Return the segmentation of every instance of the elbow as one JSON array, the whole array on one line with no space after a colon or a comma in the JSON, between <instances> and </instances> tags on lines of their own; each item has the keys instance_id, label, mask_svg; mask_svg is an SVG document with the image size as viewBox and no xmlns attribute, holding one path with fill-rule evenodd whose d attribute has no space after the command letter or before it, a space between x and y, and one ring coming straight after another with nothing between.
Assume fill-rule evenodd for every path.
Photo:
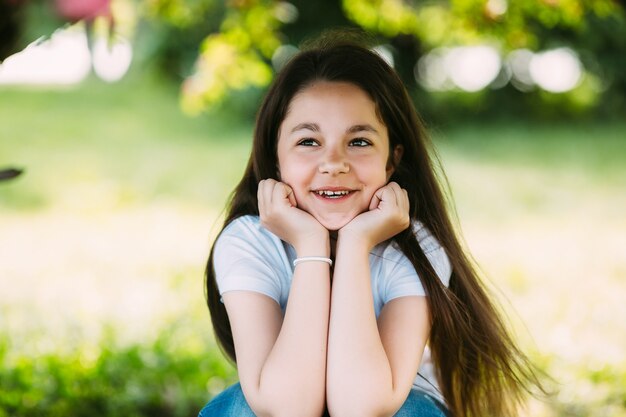
<instances>
[{"instance_id":1,"label":"elbow","mask_svg":"<svg viewBox=\"0 0 626 417\"><path fill-rule=\"evenodd\" d=\"M258 412L254 410L256 416L261 417L292 417L296 416L303 417L321 417L324 412L324 407L310 407L304 406L300 404L293 407L285 404L277 404L273 410L267 410L267 412Z\"/></svg>"},{"instance_id":2,"label":"elbow","mask_svg":"<svg viewBox=\"0 0 626 417\"><path fill-rule=\"evenodd\" d=\"M331 416L336 417L391 417L396 413L403 403L406 396L392 390L386 390L379 386L372 389L360 390L350 389L332 390L328 390L326 394L327 407Z\"/></svg>"},{"instance_id":3,"label":"elbow","mask_svg":"<svg viewBox=\"0 0 626 417\"><path fill-rule=\"evenodd\" d=\"M389 412L373 409L370 407L357 406L353 407L334 407L328 406L329 414L334 417L389 417L393 416L393 412Z\"/></svg>"},{"instance_id":4,"label":"elbow","mask_svg":"<svg viewBox=\"0 0 626 417\"><path fill-rule=\"evenodd\" d=\"M319 417L323 415L325 408L325 399L323 395L320 399L318 395L310 395L304 392L303 395L270 395L263 398L258 398L255 402L250 404L251 408L258 417L291 417L295 416L308 417Z\"/></svg>"},{"instance_id":5,"label":"elbow","mask_svg":"<svg viewBox=\"0 0 626 417\"><path fill-rule=\"evenodd\" d=\"M307 417L321 417L323 414L325 409L325 405L323 401L322 402L310 403L308 404L300 402L301 403L293 403L289 405L282 404L278 404L278 409L271 415L274 417L292 417L296 416Z\"/></svg>"},{"instance_id":6,"label":"elbow","mask_svg":"<svg viewBox=\"0 0 626 417\"><path fill-rule=\"evenodd\" d=\"M390 404L380 401L367 400L364 398L353 398L352 401L344 399L331 401L329 400L327 405L330 415L334 417L390 417L394 415L395 411L390 408Z\"/></svg>"},{"instance_id":7,"label":"elbow","mask_svg":"<svg viewBox=\"0 0 626 417\"><path fill-rule=\"evenodd\" d=\"M260 381L258 385L247 386L242 388L248 388L246 398L253 412L260 417L292 417L296 416L309 417L319 417L323 415L326 403L326 388L323 374L318 379L314 376L304 377L300 379L293 377L298 375L271 374Z\"/></svg>"}]
</instances>

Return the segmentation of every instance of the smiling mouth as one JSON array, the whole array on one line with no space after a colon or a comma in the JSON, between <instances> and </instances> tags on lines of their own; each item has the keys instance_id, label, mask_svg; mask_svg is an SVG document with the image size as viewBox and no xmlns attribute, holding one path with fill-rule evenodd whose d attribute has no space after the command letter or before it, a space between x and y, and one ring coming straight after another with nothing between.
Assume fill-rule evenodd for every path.
<instances>
[{"instance_id":1,"label":"smiling mouth","mask_svg":"<svg viewBox=\"0 0 626 417\"><path fill-rule=\"evenodd\" d=\"M325 198L336 199L349 195L352 191L348 190L335 191L327 190L318 190L313 192L320 196Z\"/></svg>"}]
</instances>

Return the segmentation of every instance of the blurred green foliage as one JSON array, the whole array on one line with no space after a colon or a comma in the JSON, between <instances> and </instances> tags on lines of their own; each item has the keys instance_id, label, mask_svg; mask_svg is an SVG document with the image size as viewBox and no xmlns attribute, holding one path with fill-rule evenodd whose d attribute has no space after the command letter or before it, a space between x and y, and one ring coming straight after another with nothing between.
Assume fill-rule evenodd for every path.
<instances>
[{"instance_id":1,"label":"blurred green foliage","mask_svg":"<svg viewBox=\"0 0 626 417\"><path fill-rule=\"evenodd\" d=\"M578 117L591 112L593 116L621 115L626 108L626 76L623 70L626 65L626 21L623 5L612 0L522 1L492 0L463 0L424 2L396 0L323 0L314 3L300 0L281 2L266 0L230 1L223 4L210 0L185 3L177 1L159 0L151 16L169 24L182 33L190 33L200 47L198 59L187 63L184 72L188 77L182 86L183 102L187 110L196 113L228 99L232 91L266 86L271 79L272 56L281 45L297 45L304 39L336 26L360 28L368 32L378 43L391 45L398 70L426 113L431 117L441 120L472 117L479 115L526 115L539 118ZM559 47L570 47L578 53L587 73L580 87L568 93L555 94L537 90L522 93L509 84L504 88L471 93L459 91L432 93L423 91L414 79L414 67L420 56L437 47L491 44L504 54L520 47L536 51ZM200 3L205 5L203 12L210 10L215 20L182 19L178 16L192 16ZM200 42L196 36L202 33L204 40Z\"/></svg>"},{"instance_id":2,"label":"blurred green foliage","mask_svg":"<svg viewBox=\"0 0 626 417\"><path fill-rule=\"evenodd\" d=\"M289 53L283 46L293 47L329 28L349 27L365 30L376 44L389 46L394 58L396 68L425 113L431 118L441 120L502 116L541 118L620 117L626 110L626 18L623 4L614 0L441 0L425 2L401 0L321 0L313 2L302 0L283 1L269 0L115 0L111 2L115 29L127 36L134 31L137 60L144 64L153 62L181 86L182 107L189 113L196 114L228 102L249 117L253 115L260 95ZM522 93L509 83L502 88L490 88L474 93L455 90L444 92L425 91L416 81L414 73L418 58L437 48L480 44L492 45L504 56L510 51L522 48L537 51L566 47L576 52L584 67L584 78L578 87L566 93L550 93L534 87ZM9 29L5 37L13 46L3 45L3 50L18 50L40 36L48 34L62 23L51 2L35 0L29 2L1 3L10 13L0 27Z\"/></svg>"},{"instance_id":3,"label":"blurred green foliage","mask_svg":"<svg viewBox=\"0 0 626 417\"><path fill-rule=\"evenodd\" d=\"M192 113L196 113L204 109L207 104L221 102L231 90L241 90L251 86L262 87L268 85L272 77L272 68L268 63L273 53L281 45L276 33L278 22L272 9L261 3L250 7L229 9L221 24L219 33L208 36L202 43L200 55L195 65L195 72L183 83L183 108Z\"/></svg>"},{"instance_id":4,"label":"blurred green foliage","mask_svg":"<svg viewBox=\"0 0 626 417\"><path fill-rule=\"evenodd\" d=\"M217 349L193 352L173 346L175 337L163 332L159 339L152 343L119 346L113 341L103 341L96 356L86 348L78 348L68 354L45 353L36 357L21 355L10 349L5 337L0 344L0 417L33 417L44 415L52 417L120 417L194 417L203 406L223 389L237 380L231 366L226 365ZM582 366L571 370L577 379L557 388L561 394L550 400L551 416L575 417L596 416L623 417L626 413L626 370L607 367L592 371ZM550 360L543 364L542 369L547 372L562 373Z\"/></svg>"},{"instance_id":5,"label":"blurred green foliage","mask_svg":"<svg viewBox=\"0 0 626 417\"><path fill-rule=\"evenodd\" d=\"M163 328L158 339L152 343L135 344L128 346L120 346L110 337L99 344L98 348L78 347L71 353L44 353L35 357L21 354L10 344L5 335L0 338L0 417L14 416L27 417L44 415L54 417L72 416L77 417L161 416L184 417L196 416L198 412L211 396L210 385L218 389L231 385L235 380L232 368L225 364L218 349L191 350L181 345L175 334L171 334Z\"/></svg>"},{"instance_id":6,"label":"blurred green foliage","mask_svg":"<svg viewBox=\"0 0 626 417\"><path fill-rule=\"evenodd\" d=\"M619 5L611 0L526 1L516 1L494 0L489 1L461 0L426 2L408 2L393 0L344 0L343 4L347 14L351 19L366 29L392 37L401 34L413 34L427 47L462 45L488 41L503 45L505 49L524 48L536 49L546 41L550 30L583 30L588 23L589 17L594 16L604 19L619 11Z\"/></svg>"}]
</instances>

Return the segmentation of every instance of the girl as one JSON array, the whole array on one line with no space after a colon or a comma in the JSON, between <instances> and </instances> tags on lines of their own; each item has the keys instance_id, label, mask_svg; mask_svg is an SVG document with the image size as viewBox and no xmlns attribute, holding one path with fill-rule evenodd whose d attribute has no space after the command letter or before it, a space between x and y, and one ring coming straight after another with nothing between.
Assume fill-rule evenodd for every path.
<instances>
[{"instance_id":1,"label":"girl","mask_svg":"<svg viewBox=\"0 0 626 417\"><path fill-rule=\"evenodd\" d=\"M337 41L300 52L281 70L259 110L251 156L242 179L233 194L223 228L212 249L206 269L207 301L218 341L237 366L240 382L215 398L200 412L200 416L380 416L513 416L528 387L538 381L530 365L512 341L454 232L429 152L429 144L421 122L399 77L378 55L354 43Z\"/></svg>"}]
</instances>

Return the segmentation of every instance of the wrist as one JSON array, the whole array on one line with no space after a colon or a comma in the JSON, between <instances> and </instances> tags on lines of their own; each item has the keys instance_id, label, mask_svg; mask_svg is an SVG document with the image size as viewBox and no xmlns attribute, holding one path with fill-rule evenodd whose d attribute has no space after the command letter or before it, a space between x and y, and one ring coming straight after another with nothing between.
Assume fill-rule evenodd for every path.
<instances>
[{"instance_id":1,"label":"wrist","mask_svg":"<svg viewBox=\"0 0 626 417\"><path fill-rule=\"evenodd\" d=\"M333 264L333 263L332 259L327 257L309 256L305 257L301 257L297 258L293 261L293 266L294 268L298 265L302 263L311 262L322 262L328 264L331 268Z\"/></svg>"},{"instance_id":2,"label":"wrist","mask_svg":"<svg viewBox=\"0 0 626 417\"><path fill-rule=\"evenodd\" d=\"M372 250L375 245L370 242L365 236L360 236L349 231L339 230L337 238L337 249L344 247L348 248L352 251L357 252L364 252L368 253Z\"/></svg>"},{"instance_id":3,"label":"wrist","mask_svg":"<svg viewBox=\"0 0 626 417\"><path fill-rule=\"evenodd\" d=\"M310 257L330 257L330 241L328 233L324 234L319 236L312 236L305 239L301 242L296 243L294 246L297 258Z\"/></svg>"}]
</instances>

